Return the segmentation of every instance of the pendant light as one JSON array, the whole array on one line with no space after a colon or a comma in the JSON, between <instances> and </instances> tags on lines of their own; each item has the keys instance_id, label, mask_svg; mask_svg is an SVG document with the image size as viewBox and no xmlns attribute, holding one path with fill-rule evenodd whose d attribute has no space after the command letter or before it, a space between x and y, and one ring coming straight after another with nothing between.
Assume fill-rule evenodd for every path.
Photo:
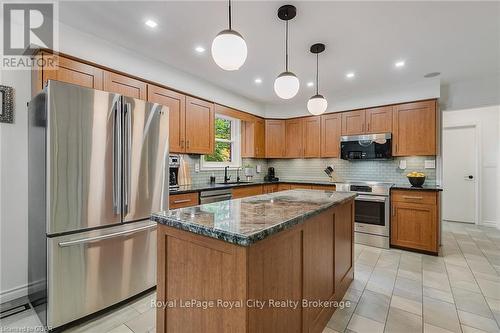
<instances>
[{"instance_id":1,"label":"pendant light","mask_svg":"<svg viewBox=\"0 0 500 333\"><path fill-rule=\"evenodd\" d=\"M297 93L299 89L300 84L299 80L295 74L289 71L288 66L288 21L292 19L296 16L296 7L292 5L285 5L280 7L278 11L278 17L286 22L285 45L285 71L280 74L276 79L274 83L274 88L275 92L280 98L285 99L289 99L294 97Z\"/></svg>"},{"instance_id":2,"label":"pendant light","mask_svg":"<svg viewBox=\"0 0 500 333\"><path fill-rule=\"evenodd\" d=\"M245 41L239 33L232 29L231 12L231 0L229 0L229 7L228 5L229 13L229 28L220 32L213 40L211 48L212 57L218 66L225 70L230 71L238 70L244 63L247 57L247 46Z\"/></svg>"},{"instance_id":3,"label":"pendant light","mask_svg":"<svg viewBox=\"0 0 500 333\"><path fill-rule=\"evenodd\" d=\"M314 115L320 115L326 111L328 105L327 101L323 96L318 93L319 85L319 53L322 53L325 49L325 45L321 43L313 44L310 49L311 53L316 54L316 95L312 96L307 103L307 107L310 113Z\"/></svg>"}]
</instances>

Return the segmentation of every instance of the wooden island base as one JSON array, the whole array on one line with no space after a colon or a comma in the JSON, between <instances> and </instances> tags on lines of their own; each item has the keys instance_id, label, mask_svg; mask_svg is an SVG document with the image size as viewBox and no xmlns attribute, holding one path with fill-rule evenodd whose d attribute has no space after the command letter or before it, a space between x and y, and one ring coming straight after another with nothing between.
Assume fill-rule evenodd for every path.
<instances>
[{"instance_id":1,"label":"wooden island base","mask_svg":"<svg viewBox=\"0 0 500 333\"><path fill-rule=\"evenodd\" d=\"M335 309L333 302L341 300L353 279L353 252L354 200L350 200L310 218L304 222L245 247L159 224L158 229L158 259L157 304L166 306L157 310L157 332L207 332L322 332ZM332 301L327 307L311 303L311 307L303 307L303 301Z\"/></svg>"}]
</instances>

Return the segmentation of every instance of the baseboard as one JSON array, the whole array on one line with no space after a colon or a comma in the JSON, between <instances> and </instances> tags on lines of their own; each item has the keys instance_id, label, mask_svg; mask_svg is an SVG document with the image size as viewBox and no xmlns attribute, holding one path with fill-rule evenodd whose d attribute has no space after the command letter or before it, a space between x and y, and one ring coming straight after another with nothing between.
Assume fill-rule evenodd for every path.
<instances>
[{"instance_id":1,"label":"baseboard","mask_svg":"<svg viewBox=\"0 0 500 333\"><path fill-rule=\"evenodd\" d=\"M498 228L500 227L497 223L496 221L492 220L483 220L480 225L482 226L489 227Z\"/></svg>"},{"instance_id":2,"label":"baseboard","mask_svg":"<svg viewBox=\"0 0 500 333\"><path fill-rule=\"evenodd\" d=\"M31 286L35 287L37 291L39 288L43 288L43 286L45 282L44 280L40 280L35 282L31 284L27 284L3 291L0 292L0 303L4 303L15 299L23 297L28 295L28 290Z\"/></svg>"}]
</instances>

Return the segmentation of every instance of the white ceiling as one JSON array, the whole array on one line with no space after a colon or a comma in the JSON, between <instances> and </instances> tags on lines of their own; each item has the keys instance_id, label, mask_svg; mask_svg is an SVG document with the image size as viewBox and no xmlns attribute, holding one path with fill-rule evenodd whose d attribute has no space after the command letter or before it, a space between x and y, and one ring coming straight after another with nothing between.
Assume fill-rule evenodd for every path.
<instances>
[{"instance_id":1,"label":"white ceiling","mask_svg":"<svg viewBox=\"0 0 500 333\"><path fill-rule=\"evenodd\" d=\"M307 1L289 2L297 6L297 17L290 22L290 69L295 72L301 81L301 91L292 101L284 101L275 96L273 89L274 79L284 68L284 24L276 16L277 9L287 2L261 1L233 1L233 28L242 34L248 44L248 58L243 67L237 72L226 72L217 67L210 56L211 41L218 32L227 26L227 1L97 2L60 2L59 15L61 21L80 30L93 34L210 81L217 85L259 102L270 104L304 104L315 90L306 86L306 82L315 80L315 57L309 53L309 46L316 42L326 43L326 50L320 57L320 92L327 97L339 94L368 91L374 88L391 87L422 80L424 74L437 71L442 73L441 80L449 82L500 73L500 2L361 2ZM158 22L158 27L152 30L143 24L149 18ZM394 62L401 59L407 62L403 69L395 69ZM208 51L198 55L193 48L200 45ZM345 74L353 70L357 76L351 80L345 79ZM256 77L262 78L263 82L260 86L253 82Z\"/></svg>"}]
</instances>

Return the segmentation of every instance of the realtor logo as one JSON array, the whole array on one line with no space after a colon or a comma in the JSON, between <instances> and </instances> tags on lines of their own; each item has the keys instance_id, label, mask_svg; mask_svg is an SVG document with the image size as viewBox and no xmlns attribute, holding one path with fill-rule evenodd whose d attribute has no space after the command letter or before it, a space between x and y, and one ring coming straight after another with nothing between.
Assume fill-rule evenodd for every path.
<instances>
[{"instance_id":1,"label":"realtor logo","mask_svg":"<svg viewBox=\"0 0 500 333\"><path fill-rule=\"evenodd\" d=\"M39 47L54 49L54 5L51 3L4 3L3 8L3 38L4 56L21 56L31 46L35 45Z\"/></svg>"}]
</instances>

